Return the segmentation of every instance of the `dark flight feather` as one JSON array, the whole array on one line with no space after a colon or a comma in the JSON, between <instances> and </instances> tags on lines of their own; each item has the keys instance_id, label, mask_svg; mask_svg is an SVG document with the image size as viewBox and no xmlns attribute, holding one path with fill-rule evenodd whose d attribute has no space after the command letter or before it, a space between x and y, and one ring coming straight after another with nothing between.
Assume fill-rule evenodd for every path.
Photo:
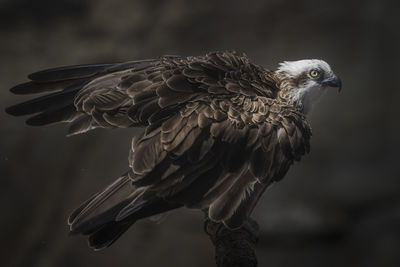
<instances>
[{"instance_id":1,"label":"dark flight feather","mask_svg":"<svg viewBox=\"0 0 400 267\"><path fill-rule=\"evenodd\" d=\"M65 90L47 95L15 105L6 109L6 112L12 115L16 116L20 116L24 115L37 113L45 110L67 105L72 103L75 95L82 87L78 87L72 86L74 87L68 88Z\"/></svg>"},{"instance_id":2,"label":"dark flight feather","mask_svg":"<svg viewBox=\"0 0 400 267\"><path fill-rule=\"evenodd\" d=\"M73 120L79 116L79 113L76 112L76 107L71 104L61 108L49 109L39 114L29 118L26 122L28 125L37 126L41 126L53 123L60 122L69 122Z\"/></svg>"},{"instance_id":3,"label":"dark flight feather","mask_svg":"<svg viewBox=\"0 0 400 267\"><path fill-rule=\"evenodd\" d=\"M67 80L81 78L87 78L105 70L108 67L115 65L115 63L111 64L94 64L80 65L61 67L49 69L33 73L28 76L28 78L36 82L42 82L40 83L49 82L54 82Z\"/></svg>"},{"instance_id":4,"label":"dark flight feather","mask_svg":"<svg viewBox=\"0 0 400 267\"><path fill-rule=\"evenodd\" d=\"M18 85L10 89L11 92L15 94L31 94L47 92L58 91L80 82L81 82L85 79L76 79L72 80L67 80L59 82L53 82L41 83L33 81L28 82L21 84Z\"/></svg>"}]
</instances>

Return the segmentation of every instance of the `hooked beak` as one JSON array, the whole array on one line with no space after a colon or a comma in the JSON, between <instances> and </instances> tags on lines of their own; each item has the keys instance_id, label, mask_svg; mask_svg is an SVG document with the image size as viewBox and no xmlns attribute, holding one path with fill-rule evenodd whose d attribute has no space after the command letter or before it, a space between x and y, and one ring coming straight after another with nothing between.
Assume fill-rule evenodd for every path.
<instances>
[{"instance_id":1,"label":"hooked beak","mask_svg":"<svg viewBox=\"0 0 400 267\"><path fill-rule=\"evenodd\" d=\"M335 75L333 75L333 76L321 82L323 86L334 87L338 88L338 92L340 92L342 88L342 82L340 78Z\"/></svg>"}]
</instances>

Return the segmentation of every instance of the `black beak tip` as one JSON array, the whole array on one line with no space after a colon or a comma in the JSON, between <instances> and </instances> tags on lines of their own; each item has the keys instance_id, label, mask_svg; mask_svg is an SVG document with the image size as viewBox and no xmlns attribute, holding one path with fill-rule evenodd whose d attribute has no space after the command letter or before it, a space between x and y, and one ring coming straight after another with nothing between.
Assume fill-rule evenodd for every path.
<instances>
[{"instance_id":1,"label":"black beak tip","mask_svg":"<svg viewBox=\"0 0 400 267\"><path fill-rule=\"evenodd\" d=\"M322 83L326 86L333 87L334 87L338 88L338 92L340 92L342 89L342 82L340 78L336 76L335 76L330 79Z\"/></svg>"},{"instance_id":2,"label":"black beak tip","mask_svg":"<svg viewBox=\"0 0 400 267\"><path fill-rule=\"evenodd\" d=\"M341 92L342 88L342 82L340 78L336 76L336 85L338 88L338 92Z\"/></svg>"},{"instance_id":3,"label":"black beak tip","mask_svg":"<svg viewBox=\"0 0 400 267\"><path fill-rule=\"evenodd\" d=\"M340 93L342 89L342 85L341 80L338 85L336 86L338 89L339 94Z\"/></svg>"}]
</instances>

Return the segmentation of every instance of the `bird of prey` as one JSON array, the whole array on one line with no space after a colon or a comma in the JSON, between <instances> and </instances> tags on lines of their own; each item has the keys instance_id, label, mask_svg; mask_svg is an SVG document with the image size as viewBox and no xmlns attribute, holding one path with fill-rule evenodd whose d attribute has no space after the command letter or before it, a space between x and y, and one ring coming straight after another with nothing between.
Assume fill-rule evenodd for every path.
<instances>
[{"instance_id":1,"label":"bird of prey","mask_svg":"<svg viewBox=\"0 0 400 267\"><path fill-rule=\"evenodd\" d=\"M176 208L185 207L204 210L212 221L220 222L230 229L240 228L251 213L263 192L273 183L283 178L291 165L309 151L311 132L306 116L312 106L329 87L341 87L341 82L325 61L317 59L282 62L274 72L250 62L246 55L232 51L223 51L194 57L165 56L155 59L109 64L95 64L71 66L44 70L29 75L30 81L10 89L14 94L49 93L29 101L9 107L6 111L14 116L33 115L26 121L28 125L38 126L62 122L69 124L68 135L83 133L96 128L116 128L143 127L143 131L133 138L130 150L128 171L103 190L91 197L72 213L68 221L71 233L87 235L91 248L100 249L109 246L121 236L137 220L163 213Z\"/></svg>"}]
</instances>

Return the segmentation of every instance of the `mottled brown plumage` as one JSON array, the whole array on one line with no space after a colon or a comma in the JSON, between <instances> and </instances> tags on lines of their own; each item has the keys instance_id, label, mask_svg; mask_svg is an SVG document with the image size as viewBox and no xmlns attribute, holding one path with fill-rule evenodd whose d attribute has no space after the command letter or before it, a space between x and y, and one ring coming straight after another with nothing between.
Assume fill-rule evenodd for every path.
<instances>
[{"instance_id":1,"label":"mottled brown plumage","mask_svg":"<svg viewBox=\"0 0 400 267\"><path fill-rule=\"evenodd\" d=\"M230 228L239 228L252 211L261 195L270 184L283 178L291 164L309 151L310 128L306 120L302 106L289 101L287 95L283 89L288 80L282 73L273 72L251 63L245 55L232 52L213 52L205 56L189 57L165 56L155 60L134 61L125 63L77 66L47 70L29 75L31 81L10 89L17 94L49 91L53 93L6 109L8 113L15 115L36 114L26 121L32 125L42 125L58 122L68 122L70 126L68 134L73 135L97 128L108 128L145 127L144 131L133 139L129 159L130 170L111 185L87 201L70 216L71 232L89 235L90 245L97 249L108 246L133 224L136 220L182 206L206 210L212 220L225 223Z\"/></svg>"}]
</instances>

